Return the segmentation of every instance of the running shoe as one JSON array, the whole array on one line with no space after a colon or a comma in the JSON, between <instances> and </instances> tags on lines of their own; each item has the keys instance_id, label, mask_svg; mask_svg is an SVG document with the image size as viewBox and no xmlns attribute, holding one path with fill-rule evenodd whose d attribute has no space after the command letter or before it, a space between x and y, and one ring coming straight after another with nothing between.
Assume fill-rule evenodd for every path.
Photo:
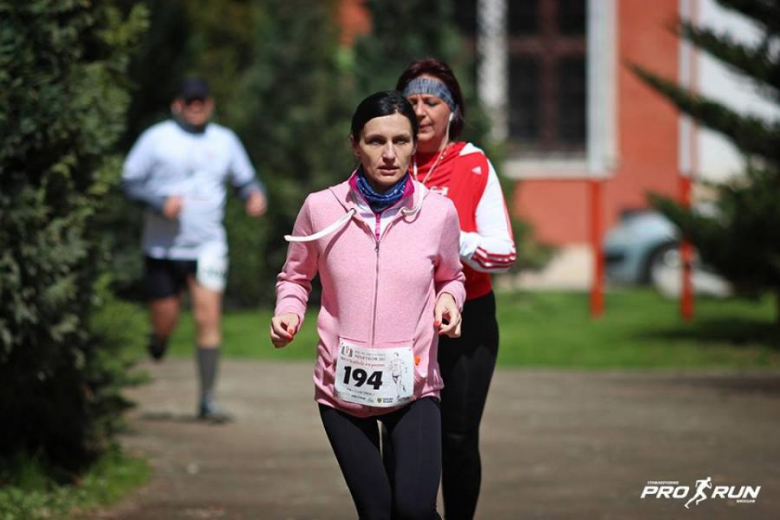
<instances>
[{"instance_id":1,"label":"running shoe","mask_svg":"<svg viewBox=\"0 0 780 520\"><path fill-rule=\"evenodd\" d=\"M159 338L153 334L150 334L149 339L147 346L147 349L152 359L159 362L163 359L166 353L168 343L167 339L163 339Z\"/></svg>"},{"instance_id":2,"label":"running shoe","mask_svg":"<svg viewBox=\"0 0 780 520\"><path fill-rule=\"evenodd\" d=\"M232 416L224 411L215 400L211 399L212 400L202 400L199 406L198 419L215 424L222 424L233 421Z\"/></svg>"}]
</instances>

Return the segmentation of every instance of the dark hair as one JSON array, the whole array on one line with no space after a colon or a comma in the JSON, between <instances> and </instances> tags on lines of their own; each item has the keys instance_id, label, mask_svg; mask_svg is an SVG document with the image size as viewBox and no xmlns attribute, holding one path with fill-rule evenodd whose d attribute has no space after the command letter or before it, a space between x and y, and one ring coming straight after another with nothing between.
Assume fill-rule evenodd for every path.
<instances>
[{"instance_id":1,"label":"dark hair","mask_svg":"<svg viewBox=\"0 0 780 520\"><path fill-rule=\"evenodd\" d=\"M361 132L368 121L375 118L391 115L398 113L407 118L411 123L413 141L416 142L418 133L418 122L413 107L400 92L394 91L384 91L375 93L365 98L357 107L353 115L351 125L351 135L355 140L359 140Z\"/></svg>"},{"instance_id":2,"label":"dark hair","mask_svg":"<svg viewBox=\"0 0 780 520\"><path fill-rule=\"evenodd\" d=\"M399 78L396 87L397 91L403 91L407 84L412 80L424 74L430 75L443 82L449 89L457 106L453 118L450 129L450 134L453 139L457 139L460 135L464 127L465 119L465 107L460 85L452 70L445 62L432 58L426 58L413 61L408 65Z\"/></svg>"}]
</instances>

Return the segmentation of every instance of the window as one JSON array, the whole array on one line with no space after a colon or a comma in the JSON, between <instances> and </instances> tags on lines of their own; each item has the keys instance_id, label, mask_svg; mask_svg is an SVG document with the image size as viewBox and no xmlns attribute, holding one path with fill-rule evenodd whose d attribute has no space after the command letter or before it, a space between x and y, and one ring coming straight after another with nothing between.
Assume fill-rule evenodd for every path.
<instances>
[{"instance_id":1,"label":"window","mask_svg":"<svg viewBox=\"0 0 780 520\"><path fill-rule=\"evenodd\" d=\"M473 40L477 31L477 0L453 0L453 16L455 24L463 35L469 40Z\"/></svg>"},{"instance_id":2,"label":"window","mask_svg":"<svg viewBox=\"0 0 780 520\"><path fill-rule=\"evenodd\" d=\"M524 0L507 2L508 81L509 151L526 156L547 157L583 157L586 151L587 137L586 127L587 93L586 0Z\"/></svg>"},{"instance_id":3,"label":"window","mask_svg":"<svg viewBox=\"0 0 780 520\"><path fill-rule=\"evenodd\" d=\"M527 36L537 33L539 24L538 16L539 4L539 0L525 0L523 1L509 2L507 17L507 28L509 36Z\"/></svg>"},{"instance_id":4,"label":"window","mask_svg":"<svg viewBox=\"0 0 780 520\"><path fill-rule=\"evenodd\" d=\"M515 86L511 101L508 105L509 113L509 134L516 139L523 141L532 141L539 133L541 91L539 78L540 74L539 60L529 56L521 55L515 55L510 58L509 65L509 83Z\"/></svg>"}]
</instances>

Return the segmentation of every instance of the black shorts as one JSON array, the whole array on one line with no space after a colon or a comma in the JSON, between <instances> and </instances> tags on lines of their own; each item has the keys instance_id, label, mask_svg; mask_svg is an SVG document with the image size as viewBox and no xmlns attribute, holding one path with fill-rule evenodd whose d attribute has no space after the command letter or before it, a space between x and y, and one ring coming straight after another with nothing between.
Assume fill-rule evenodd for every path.
<instances>
[{"instance_id":1,"label":"black shorts","mask_svg":"<svg viewBox=\"0 0 780 520\"><path fill-rule=\"evenodd\" d=\"M145 256L145 273L143 281L143 287L144 297L148 300L155 300L177 295L186 287L188 276L197 274L197 260L182 260L160 259Z\"/></svg>"}]
</instances>

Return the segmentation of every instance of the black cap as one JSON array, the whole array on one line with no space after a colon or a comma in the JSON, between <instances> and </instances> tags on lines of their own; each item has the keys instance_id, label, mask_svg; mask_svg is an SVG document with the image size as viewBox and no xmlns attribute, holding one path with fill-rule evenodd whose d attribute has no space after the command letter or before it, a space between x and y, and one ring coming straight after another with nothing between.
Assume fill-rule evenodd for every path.
<instances>
[{"instance_id":1,"label":"black cap","mask_svg":"<svg viewBox=\"0 0 780 520\"><path fill-rule=\"evenodd\" d=\"M190 101L196 99L204 100L210 97L209 87L205 80L194 77L186 78L181 81L177 93L177 97L183 98L186 101Z\"/></svg>"}]
</instances>

